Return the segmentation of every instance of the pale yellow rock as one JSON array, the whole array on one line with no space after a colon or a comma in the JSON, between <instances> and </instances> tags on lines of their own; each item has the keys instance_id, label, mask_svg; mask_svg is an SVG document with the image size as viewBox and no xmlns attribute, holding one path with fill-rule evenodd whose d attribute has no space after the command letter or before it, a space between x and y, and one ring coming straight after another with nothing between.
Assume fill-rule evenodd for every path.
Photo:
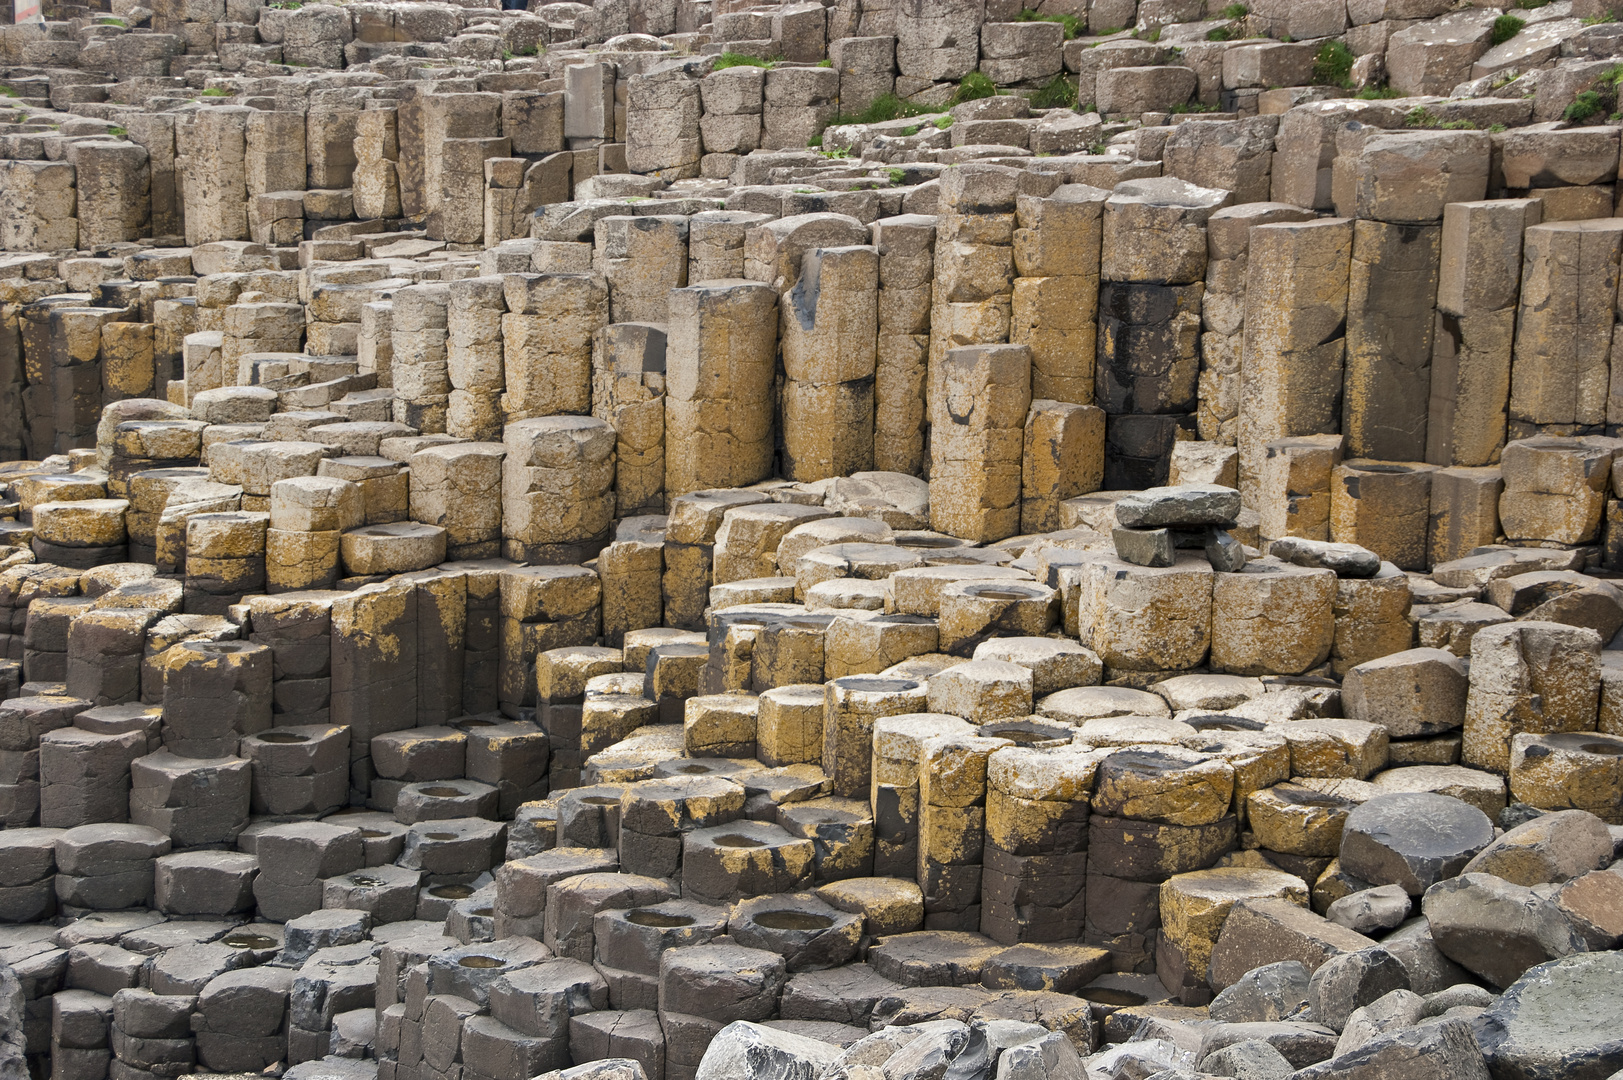
<instances>
[{"instance_id":1,"label":"pale yellow rock","mask_svg":"<svg viewBox=\"0 0 1623 1080\"><path fill-rule=\"evenodd\" d=\"M753 695L738 694L692 696L684 704L684 742L687 755L694 758L740 756L742 750L756 745L759 699Z\"/></svg>"},{"instance_id":2,"label":"pale yellow rock","mask_svg":"<svg viewBox=\"0 0 1623 1080\"><path fill-rule=\"evenodd\" d=\"M831 883L816 890L819 897L839 910L864 915L866 933L874 937L911 931L922 927L924 915L924 901L922 893L914 882L893 878L864 877Z\"/></svg>"},{"instance_id":3,"label":"pale yellow rock","mask_svg":"<svg viewBox=\"0 0 1623 1080\"><path fill-rule=\"evenodd\" d=\"M1497 820L1499 812L1507 805L1505 781L1491 773L1456 765L1416 765L1406 767L1386 769L1371 778L1371 782L1382 792L1428 792L1450 796L1478 807L1492 820Z\"/></svg>"},{"instance_id":4,"label":"pale yellow rock","mask_svg":"<svg viewBox=\"0 0 1623 1080\"><path fill-rule=\"evenodd\" d=\"M933 621L914 616L891 615L878 618L836 618L825 635L824 672L829 679L847 675L877 674L911 657L935 653L940 632Z\"/></svg>"},{"instance_id":5,"label":"pale yellow rock","mask_svg":"<svg viewBox=\"0 0 1623 1080\"><path fill-rule=\"evenodd\" d=\"M1205 870L1175 875L1160 885L1159 902L1163 935L1180 955L1184 968L1197 976L1206 971L1215 945L1230 911L1236 902L1254 899L1284 900L1305 908L1309 900L1309 889L1299 877L1276 870L1230 868Z\"/></svg>"},{"instance_id":6,"label":"pale yellow rock","mask_svg":"<svg viewBox=\"0 0 1623 1080\"><path fill-rule=\"evenodd\" d=\"M946 669L930 680L928 691L929 711L963 717L979 724L993 720L1025 716L1031 714L1033 677L1029 669L1005 661L989 660L974 660Z\"/></svg>"},{"instance_id":7,"label":"pale yellow rock","mask_svg":"<svg viewBox=\"0 0 1623 1080\"><path fill-rule=\"evenodd\" d=\"M47 502L35 506L33 517L34 534L41 540L62 546L75 547L105 547L124 543L127 538L125 517L130 505L125 499L99 499Z\"/></svg>"},{"instance_id":8,"label":"pale yellow rock","mask_svg":"<svg viewBox=\"0 0 1623 1080\"><path fill-rule=\"evenodd\" d=\"M944 589L954 583L964 581L995 581L1028 583L1034 580L1027 571L1005 566L990 566L979 564L925 566L898 571L887 578L887 612L935 618L939 613L941 596Z\"/></svg>"},{"instance_id":9,"label":"pale yellow rock","mask_svg":"<svg viewBox=\"0 0 1623 1080\"><path fill-rule=\"evenodd\" d=\"M1060 529L1064 523L1060 502L1098 489L1102 484L1104 463L1105 417L1103 411L1091 405L1039 399L1033 401L1025 426L1022 475L1021 530L1029 533Z\"/></svg>"},{"instance_id":10,"label":"pale yellow rock","mask_svg":"<svg viewBox=\"0 0 1623 1080\"><path fill-rule=\"evenodd\" d=\"M1462 763L1506 775L1510 769L1512 741L1515 735L1594 730L1600 686L1599 662L1601 641L1592 629L1540 622L1511 622L1480 628L1472 638L1470 678L1462 743Z\"/></svg>"},{"instance_id":11,"label":"pale yellow rock","mask_svg":"<svg viewBox=\"0 0 1623 1080\"><path fill-rule=\"evenodd\" d=\"M1292 776L1299 777L1366 779L1385 766L1388 758L1389 735L1381 725L1346 719L1305 719L1271 724L1267 730L1285 737L1290 744Z\"/></svg>"},{"instance_id":12,"label":"pale yellow rock","mask_svg":"<svg viewBox=\"0 0 1623 1080\"><path fill-rule=\"evenodd\" d=\"M1407 650L1412 644L1414 631L1409 619L1412 596L1407 577L1390 563L1384 563L1375 577L1366 579L1339 578L1336 583L1336 595L1332 607L1335 623L1335 635L1330 658L1335 675L1342 678L1351 668L1368 661Z\"/></svg>"},{"instance_id":13,"label":"pale yellow rock","mask_svg":"<svg viewBox=\"0 0 1623 1080\"><path fill-rule=\"evenodd\" d=\"M1335 468L1331 485L1331 538L1334 542L1356 544L1369 549L1404 570L1426 570L1428 563L1428 534L1431 474L1435 467L1419 462L1375 461L1360 459L1346 461Z\"/></svg>"},{"instance_id":14,"label":"pale yellow rock","mask_svg":"<svg viewBox=\"0 0 1623 1080\"><path fill-rule=\"evenodd\" d=\"M1247 816L1249 825L1263 849L1308 857L1333 856L1338 852L1346 815L1359 804L1343 796L1323 793L1291 782L1253 793L1247 799Z\"/></svg>"},{"instance_id":15,"label":"pale yellow rock","mask_svg":"<svg viewBox=\"0 0 1623 1080\"><path fill-rule=\"evenodd\" d=\"M1208 562L1198 555L1185 554L1170 568L1139 567L1114 558L1101 558L1084 565L1078 595L1077 625L1081 644L1096 653L1108 668L1132 671L1179 670L1200 665L1213 645L1213 579L1233 575L1214 575Z\"/></svg>"},{"instance_id":16,"label":"pale yellow rock","mask_svg":"<svg viewBox=\"0 0 1623 1080\"><path fill-rule=\"evenodd\" d=\"M1183 826L1211 824L1229 812L1234 788L1234 768L1225 761L1171 746L1126 750L1110 756L1101 764L1092 804L1094 811L1108 816Z\"/></svg>"},{"instance_id":17,"label":"pale yellow rock","mask_svg":"<svg viewBox=\"0 0 1623 1080\"><path fill-rule=\"evenodd\" d=\"M287 531L339 531L360 526L365 516L361 489L358 485L335 478L316 476L291 478L272 484L270 517L271 527Z\"/></svg>"},{"instance_id":18,"label":"pale yellow rock","mask_svg":"<svg viewBox=\"0 0 1623 1080\"><path fill-rule=\"evenodd\" d=\"M940 590L939 648L946 653L968 656L983 641L996 635L1039 636L1047 632L1057 621L1057 598L1054 590L1037 583L969 580L950 583Z\"/></svg>"},{"instance_id":19,"label":"pale yellow rock","mask_svg":"<svg viewBox=\"0 0 1623 1080\"><path fill-rule=\"evenodd\" d=\"M1288 536L1327 541L1330 537L1331 473L1342 462L1343 440L1340 435L1306 435L1268 443L1262 450L1259 470L1251 496L1260 516L1259 531L1263 537L1274 539Z\"/></svg>"},{"instance_id":20,"label":"pale yellow rock","mask_svg":"<svg viewBox=\"0 0 1623 1080\"><path fill-rule=\"evenodd\" d=\"M1334 572L1291 566L1270 557L1249 562L1241 572L1213 575L1211 634L1212 667L1237 674L1302 674L1327 660L1334 641L1335 622L1333 609L1337 580Z\"/></svg>"},{"instance_id":21,"label":"pale yellow rock","mask_svg":"<svg viewBox=\"0 0 1623 1080\"><path fill-rule=\"evenodd\" d=\"M289 532L270 528L266 535L265 555L267 584L272 592L289 591L331 587L339 572L340 533L336 531L314 532Z\"/></svg>"},{"instance_id":22,"label":"pale yellow rock","mask_svg":"<svg viewBox=\"0 0 1623 1080\"><path fill-rule=\"evenodd\" d=\"M1246 290L1245 341L1242 355L1239 430L1241 490L1255 507L1255 480L1260 474L1267 444L1283 438L1324 433L1338 427L1342 368L1345 349L1344 331L1353 231L1351 220L1322 219L1311 222L1262 224L1251 230Z\"/></svg>"},{"instance_id":23,"label":"pale yellow rock","mask_svg":"<svg viewBox=\"0 0 1623 1080\"><path fill-rule=\"evenodd\" d=\"M1514 800L1545 810L1581 809L1594 814L1611 825L1623 825L1623 737L1581 732L1537 735L1520 733L1512 738L1509 781Z\"/></svg>"},{"instance_id":24,"label":"pale yellow rock","mask_svg":"<svg viewBox=\"0 0 1623 1080\"><path fill-rule=\"evenodd\" d=\"M936 530L978 542L998 541L1018 532L1024 426L1031 397L1030 378L1031 352L1025 346L1009 345L950 349L942 361L941 397L932 399L931 470L931 524Z\"/></svg>"},{"instance_id":25,"label":"pale yellow rock","mask_svg":"<svg viewBox=\"0 0 1623 1080\"><path fill-rule=\"evenodd\" d=\"M1522 276L1510 394L1510 418L1535 424L1600 424L1605 422L1609 377L1608 359L1618 284L1620 251L1623 247L1623 224L1612 218L1533 225L1524 232Z\"/></svg>"}]
</instances>

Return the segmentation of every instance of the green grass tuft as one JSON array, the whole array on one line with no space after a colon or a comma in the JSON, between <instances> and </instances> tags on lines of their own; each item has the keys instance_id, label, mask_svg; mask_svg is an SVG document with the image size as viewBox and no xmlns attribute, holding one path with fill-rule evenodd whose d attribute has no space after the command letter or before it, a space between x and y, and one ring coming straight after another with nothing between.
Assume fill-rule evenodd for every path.
<instances>
[{"instance_id":1,"label":"green grass tuft","mask_svg":"<svg viewBox=\"0 0 1623 1080\"><path fill-rule=\"evenodd\" d=\"M740 66L749 66L760 67L769 69L775 67L779 61L759 58L735 52L723 52L717 56L712 65L712 72Z\"/></svg>"},{"instance_id":2,"label":"green grass tuft","mask_svg":"<svg viewBox=\"0 0 1623 1080\"><path fill-rule=\"evenodd\" d=\"M905 182L906 174L904 170L900 168L889 168L888 175L890 181L893 186L900 186Z\"/></svg>"},{"instance_id":3,"label":"green grass tuft","mask_svg":"<svg viewBox=\"0 0 1623 1080\"><path fill-rule=\"evenodd\" d=\"M1185 103L1172 106L1168 111L1172 114L1190 114L1211 113L1221 111L1220 106L1214 104L1210 105L1199 103Z\"/></svg>"},{"instance_id":4,"label":"green grass tuft","mask_svg":"<svg viewBox=\"0 0 1623 1080\"><path fill-rule=\"evenodd\" d=\"M1513 15L1506 14L1498 17L1493 22L1490 35L1491 46L1497 46L1514 38L1526 24L1525 20Z\"/></svg>"},{"instance_id":5,"label":"green grass tuft","mask_svg":"<svg viewBox=\"0 0 1623 1080\"><path fill-rule=\"evenodd\" d=\"M1062 74L1057 76L1029 97L1031 107L1039 109L1074 108L1078 102L1078 83Z\"/></svg>"},{"instance_id":6,"label":"green grass tuft","mask_svg":"<svg viewBox=\"0 0 1623 1080\"><path fill-rule=\"evenodd\" d=\"M1609 111L1609 105L1601 93L1595 90L1587 90L1577 95L1574 100L1563 113L1562 120L1572 123L1581 123Z\"/></svg>"},{"instance_id":7,"label":"green grass tuft","mask_svg":"<svg viewBox=\"0 0 1623 1080\"><path fill-rule=\"evenodd\" d=\"M1363 100L1385 100L1399 98L1404 96L1400 91L1389 86L1367 87L1357 93L1357 98Z\"/></svg>"},{"instance_id":8,"label":"green grass tuft","mask_svg":"<svg viewBox=\"0 0 1623 1080\"><path fill-rule=\"evenodd\" d=\"M952 125L955 118L950 115L945 115L937 118L933 121L933 125L939 130L948 130Z\"/></svg>"},{"instance_id":9,"label":"green grass tuft","mask_svg":"<svg viewBox=\"0 0 1623 1080\"><path fill-rule=\"evenodd\" d=\"M1349 48L1342 41L1332 40L1321 46L1315 56L1312 79L1315 85L1332 85L1347 88L1351 87L1350 73L1356 58Z\"/></svg>"},{"instance_id":10,"label":"green grass tuft","mask_svg":"<svg viewBox=\"0 0 1623 1080\"><path fill-rule=\"evenodd\" d=\"M879 96L863 110L855 114L838 113L824 128L843 125L865 125L882 123L894 120L923 115L930 111L903 99L892 93L888 93ZM904 135L916 134L919 129L916 125L902 131Z\"/></svg>"},{"instance_id":11,"label":"green grass tuft","mask_svg":"<svg viewBox=\"0 0 1623 1080\"><path fill-rule=\"evenodd\" d=\"M1021 11L1016 17L1015 21L1024 22L1041 21L1058 23L1064 28L1064 39L1069 40L1082 36L1085 31L1085 22L1081 17L1074 15L1052 15L1042 14L1034 10L1027 9Z\"/></svg>"},{"instance_id":12,"label":"green grass tuft","mask_svg":"<svg viewBox=\"0 0 1623 1080\"><path fill-rule=\"evenodd\" d=\"M930 111L888 92L879 96L861 112L847 117L843 114L836 118L838 123L873 124L922 115Z\"/></svg>"},{"instance_id":13,"label":"green grass tuft","mask_svg":"<svg viewBox=\"0 0 1623 1080\"><path fill-rule=\"evenodd\" d=\"M1234 36L1229 29L1225 27L1218 27L1207 32L1206 36L1206 40L1213 42L1225 42L1230 40Z\"/></svg>"},{"instance_id":14,"label":"green grass tuft","mask_svg":"<svg viewBox=\"0 0 1623 1080\"><path fill-rule=\"evenodd\" d=\"M997 92L995 85L987 75L978 71L972 71L964 77L948 103L949 107L971 101L995 96Z\"/></svg>"},{"instance_id":15,"label":"green grass tuft","mask_svg":"<svg viewBox=\"0 0 1623 1080\"><path fill-rule=\"evenodd\" d=\"M127 128L116 126L108 129L107 134L114 137L124 137L127 133Z\"/></svg>"},{"instance_id":16,"label":"green grass tuft","mask_svg":"<svg viewBox=\"0 0 1623 1080\"><path fill-rule=\"evenodd\" d=\"M1220 13L1223 18L1233 20L1237 20L1243 18L1249 14L1249 9L1244 3L1232 3L1223 8Z\"/></svg>"}]
</instances>

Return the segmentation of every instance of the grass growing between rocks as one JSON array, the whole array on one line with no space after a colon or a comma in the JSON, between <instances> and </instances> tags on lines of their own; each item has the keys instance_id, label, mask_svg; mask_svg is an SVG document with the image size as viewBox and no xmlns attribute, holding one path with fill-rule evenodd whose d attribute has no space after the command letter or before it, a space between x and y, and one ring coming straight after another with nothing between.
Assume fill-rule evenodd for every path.
<instances>
[{"instance_id":1,"label":"grass growing between rocks","mask_svg":"<svg viewBox=\"0 0 1623 1080\"><path fill-rule=\"evenodd\" d=\"M1329 41L1320 47L1315 56L1312 78L1316 85L1332 85L1347 88L1351 87L1350 72L1357 58L1342 41Z\"/></svg>"},{"instance_id":2,"label":"grass growing between rocks","mask_svg":"<svg viewBox=\"0 0 1623 1080\"><path fill-rule=\"evenodd\" d=\"M1423 106L1419 106L1410 110L1405 116L1405 125L1410 128L1418 128L1438 130L1477 130L1476 124L1471 121L1463 119L1451 121L1444 121Z\"/></svg>"},{"instance_id":3,"label":"grass growing between rocks","mask_svg":"<svg viewBox=\"0 0 1623 1080\"><path fill-rule=\"evenodd\" d=\"M1078 88L1075 82L1062 74L1056 76L1048 83L1031 95L1029 99L1031 107L1039 109L1074 108L1078 103Z\"/></svg>"},{"instance_id":4,"label":"grass growing between rocks","mask_svg":"<svg viewBox=\"0 0 1623 1080\"><path fill-rule=\"evenodd\" d=\"M893 93L887 93L879 96L863 110L855 114L837 113L825 128L844 125L868 125L924 115L931 111L901 98ZM821 133L808 144L815 147L823 145ZM904 131L904 135L916 134L919 129L915 126Z\"/></svg>"},{"instance_id":5,"label":"grass growing between rocks","mask_svg":"<svg viewBox=\"0 0 1623 1080\"><path fill-rule=\"evenodd\" d=\"M1571 123L1583 123L1599 116L1607 116L1617 107L1619 83L1623 83L1623 63L1609 68L1599 76L1592 88L1579 93L1562 114L1562 120Z\"/></svg>"},{"instance_id":6,"label":"grass growing between rocks","mask_svg":"<svg viewBox=\"0 0 1623 1080\"><path fill-rule=\"evenodd\" d=\"M715 60L712 65L712 71L716 71L739 66L752 66L770 69L776 66L779 61L766 59L733 52L722 52Z\"/></svg>"},{"instance_id":7,"label":"grass growing between rocks","mask_svg":"<svg viewBox=\"0 0 1623 1080\"><path fill-rule=\"evenodd\" d=\"M1526 24L1525 20L1513 15L1507 14L1498 17L1494 20L1490 33L1491 46L1497 46L1510 40L1518 34Z\"/></svg>"},{"instance_id":8,"label":"grass growing between rocks","mask_svg":"<svg viewBox=\"0 0 1623 1080\"><path fill-rule=\"evenodd\" d=\"M863 110L855 114L837 114L833 124L874 124L923 115L929 110L907 101L892 93L887 93L879 96Z\"/></svg>"},{"instance_id":9,"label":"grass growing between rocks","mask_svg":"<svg viewBox=\"0 0 1623 1080\"><path fill-rule=\"evenodd\" d=\"M1606 114L1609 106L1599 91L1590 90L1579 93L1563 113L1562 120L1571 123L1582 123L1598 115Z\"/></svg>"},{"instance_id":10,"label":"grass growing between rocks","mask_svg":"<svg viewBox=\"0 0 1623 1080\"><path fill-rule=\"evenodd\" d=\"M990 77L979 71L973 71L965 76L947 104L950 107L970 101L996 96L997 90Z\"/></svg>"},{"instance_id":11,"label":"grass growing between rocks","mask_svg":"<svg viewBox=\"0 0 1623 1080\"><path fill-rule=\"evenodd\" d=\"M1063 27L1065 40L1070 40L1081 36L1085 31L1085 22L1081 17L1069 14L1061 15L1043 14L1031 9L1024 9L1017 15L1015 21L1022 22L1031 22L1038 21L1059 23Z\"/></svg>"}]
</instances>

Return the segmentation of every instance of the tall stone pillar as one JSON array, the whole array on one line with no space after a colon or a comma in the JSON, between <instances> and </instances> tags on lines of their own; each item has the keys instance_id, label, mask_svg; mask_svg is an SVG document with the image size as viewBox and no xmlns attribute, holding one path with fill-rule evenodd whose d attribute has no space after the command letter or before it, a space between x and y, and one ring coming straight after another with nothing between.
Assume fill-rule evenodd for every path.
<instances>
[{"instance_id":1,"label":"tall stone pillar","mask_svg":"<svg viewBox=\"0 0 1623 1080\"><path fill-rule=\"evenodd\" d=\"M665 401L667 334L664 325L641 323L613 323L599 331L594 345L593 414L609 422L616 431L616 518L665 512Z\"/></svg>"},{"instance_id":2,"label":"tall stone pillar","mask_svg":"<svg viewBox=\"0 0 1623 1080\"><path fill-rule=\"evenodd\" d=\"M1384 460L1419 460L1425 453L1435 299L1439 272L1441 225L1358 220L1354 225L1354 241L1350 265L1342 426L1348 457Z\"/></svg>"},{"instance_id":3,"label":"tall stone pillar","mask_svg":"<svg viewBox=\"0 0 1623 1080\"><path fill-rule=\"evenodd\" d=\"M195 246L214 241L248 239L247 124L256 111L242 106L221 106L197 111L183 132L184 159L177 162L178 171L184 176L186 243Z\"/></svg>"},{"instance_id":4,"label":"tall stone pillar","mask_svg":"<svg viewBox=\"0 0 1623 1080\"><path fill-rule=\"evenodd\" d=\"M874 469L874 391L880 258L873 247L816 248L803 255L799 279L780 307L782 354L787 381L784 388L782 476L805 483Z\"/></svg>"},{"instance_id":5,"label":"tall stone pillar","mask_svg":"<svg viewBox=\"0 0 1623 1080\"><path fill-rule=\"evenodd\" d=\"M505 387L503 355L502 322L506 309L503 280L495 275L452 281L447 312L447 371L450 387L446 425L446 434L478 441L500 441L502 425L501 396Z\"/></svg>"},{"instance_id":6,"label":"tall stone pillar","mask_svg":"<svg viewBox=\"0 0 1623 1080\"><path fill-rule=\"evenodd\" d=\"M612 216L598 221L595 228L594 268L608 280L610 323L635 322L666 323L670 290L688 285L689 245L689 221L682 215Z\"/></svg>"},{"instance_id":7,"label":"tall stone pillar","mask_svg":"<svg viewBox=\"0 0 1623 1080\"><path fill-rule=\"evenodd\" d=\"M1075 184L1061 186L1051 196L1022 195L1017 198L1017 227L1014 234L1014 257L1017 276L1013 288L1010 341L1032 348L1032 397L1087 406L1094 402L1094 374L1103 212L1108 193L1098 188Z\"/></svg>"},{"instance_id":8,"label":"tall stone pillar","mask_svg":"<svg viewBox=\"0 0 1623 1080\"><path fill-rule=\"evenodd\" d=\"M745 280L720 280L676 290L671 294L666 387L666 490L668 497L708 488L742 487L770 477L773 464L773 388L777 348L777 291L770 285Z\"/></svg>"},{"instance_id":9,"label":"tall stone pillar","mask_svg":"<svg viewBox=\"0 0 1623 1080\"><path fill-rule=\"evenodd\" d=\"M1142 488L1167 483L1172 443L1194 435L1199 379L1199 311L1207 262L1206 220L1233 198L1227 191L1199 187L1171 177L1120 183L1105 203L1101 259L1100 320L1095 377L1097 403L1108 414L1104 486L1108 489Z\"/></svg>"},{"instance_id":10,"label":"tall stone pillar","mask_svg":"<svg viewBox=\"0 0 1623 1080\"><path fill-rule=\"evenodd\" d=\"M1339 427L1345 342L1344 329L1354 224L1348 219L1322 219L1309 222L1267 224L1251 229L1245 317L1246 329L1241 360L1240 422L1238 436L1242 496L1254 500L1268 443L1291 436L1334 433Z\"/></svg>"},{"instance_id":11,"label":"tall stone pillar","mask_svg":"<svg viewBox=\"0 0 1623 1080\"><path fill-rule=\"evenodd\" d=\"M1202 440L1234 447L1239 423L1240 373L1251 231L1255 226L1277 222L1312 220L1312 212L1268 202L1223 208L1213 213L1207 222L1208 259L1201 310L1203 332L1200 339L1201 367L1196 428Z\"/></svg>"},{"instance_id":12,"label":"tall stone pillar","mask_svg":"<svg viewBox=\"0 0 1623 1080\"><path fill-rule=\"evenodd\" d=\"M878 220L871 226L874 245L879 254L879 286L876 347L874 465L875 469L919 475L925 462L926 389L930 340L936 222L933 216L905 215Z\"/></svg>"},{"instance_id":13,"label":"tall stone pillar","mask_svg":"<svg viewBox=\"0 0 1623 1080\"><path fill-rule=\"evenodd\" d=\"M1623 218L1547 223L1528 228L1524 235L1521 292L1511 375L1509 437L1513 440L1538 435L1578 435L1596 433L1606 419L1610 371L1609 360L1623 239Z\"/></svg>"},{"instance_id":14,"label":"tall stone pillar","mask_svg":"<svg viewBox=\"0 0 1623 1080\"><path fill-rule=\"evenodd\" d=\"M933 529L979 543L1005 539L1019 531L1021 496L1021 467L1025 420L1030 403L1031 351L1024 345L966 347L949 351L942 365L942 397L931 432L930 516Z\"/></svg>"},{"instance_id":15,"label":"tall stone pillar","mask_svg":"<svg viewBox=\"0 0 1623 1080\"><path fill-rule=\"evenodd\" d=\"M507 313L502 318L502 328L505 392L501 403L507 422L534 417L589 413L591 406L592 343L595 333L608 323L608 292L602 277L594 274L519 274L503 276Z\"/></svg>"},{"instance_id":16,"label":"tall stone pillar","mask_svg":"<svg viewBox=\"0 0 1623 1080\"><path fill-rule=\"evenodd\" d=\"M1425 461L1438 465L1485 466L1497 460L1505 442L1517 300L1520 295L1524 231L1541 222L1543 205L1538 199L1451 203L1444 208L1428 411Z\"/></svg>"}]
</instances>

